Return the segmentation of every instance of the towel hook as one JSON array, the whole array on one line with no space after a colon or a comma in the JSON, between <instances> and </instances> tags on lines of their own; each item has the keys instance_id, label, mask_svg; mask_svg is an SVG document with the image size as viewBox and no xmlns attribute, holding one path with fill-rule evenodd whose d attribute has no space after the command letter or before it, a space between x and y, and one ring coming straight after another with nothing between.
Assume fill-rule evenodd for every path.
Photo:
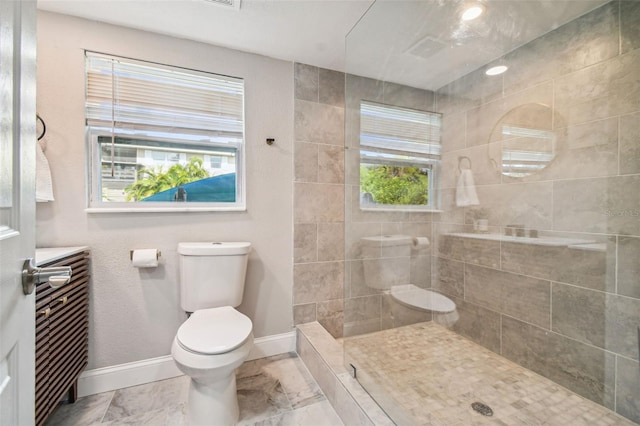
<instances>
[{"instance_id":1,"label":"towel hook","mask_svg":"<svg viewBox=\"0 0 640 426\"><path fill-rule=\"evenodd\" d=\"M36 115L37 128L39 128L41 132L41 133L37 135L37 139L38 141L42 139L46 133L46 125L43 119L37 114Z\"/></svg>"},{"instance_id":2,"label":"towel hook","mask_svg":"<svg viewBox=\"0 0 640 426\"><path fill-rule=\"evenodd\" d=\"M472 162L470 158L466 156L459 156L458 159L458 169L460 173L462 170L462 166L461 168L462 161L466 159L468 161L469 165L468 169L472 169Z\"/></svg>"}]
</instances>

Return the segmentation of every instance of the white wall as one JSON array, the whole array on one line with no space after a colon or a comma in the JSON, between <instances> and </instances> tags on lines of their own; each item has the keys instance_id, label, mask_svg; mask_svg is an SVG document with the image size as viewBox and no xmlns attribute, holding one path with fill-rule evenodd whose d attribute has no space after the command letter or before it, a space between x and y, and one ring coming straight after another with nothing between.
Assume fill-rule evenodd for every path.
<instances>
[{"instance_id":1,"label":"white wall","mask_svg":"<svg viewBox=\"0 0 640 426\"><path fill-rule=\"evenodd\" d=\"M178 304L176 245L179 241L242 240L253 242L254 250L250 256L244 301L239 309L253 320L255 337L261 337L290 331L292 326L292 151L293 129L293 64L260 56L208 45L46 12L39 12L37 103L38 112L47 124L46 153L51 165L56 202L37 204L37 247L87 245L92 249L91 315L89 368L97 368L167 355L176 330L185 318ZM84 116L84 49L245 78L247 194L247 212L91 214L85 212L86 200ZM129 249L155 247L162 251L162 266L150 271L131 268L129 260ZM276 138L276 144L269 146L264 142L267 137Z\"/></svg>"}]
</instances>

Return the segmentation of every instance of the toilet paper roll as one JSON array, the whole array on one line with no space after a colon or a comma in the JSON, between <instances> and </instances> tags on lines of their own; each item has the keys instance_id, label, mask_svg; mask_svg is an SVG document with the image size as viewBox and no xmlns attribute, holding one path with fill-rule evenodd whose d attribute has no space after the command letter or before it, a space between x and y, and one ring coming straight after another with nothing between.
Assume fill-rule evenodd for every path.
<instances>
[{"instance_id":1,"label":"toilet paper roll","mask_svg":"<svg viewBox=\"0 0 640 426\"><path fill-rule=\"evenodd\" d=\"M158 259L159 255L157 249L139 249L137 250L133 250L132 257L132 265L137 268L150 268L158 266Z\"/></svg>"},{"instance_id":2,"label":"toilet paper roll","mask_svg":"<svg viewBox=\"0 0 640 426\"><path fill-rule=\"evenodd\" d=\"M428 247L430 243L428 238L426 237L413 237L412 241L412 245L414 249L422 249Z\"/></svg>"}]
</instances>

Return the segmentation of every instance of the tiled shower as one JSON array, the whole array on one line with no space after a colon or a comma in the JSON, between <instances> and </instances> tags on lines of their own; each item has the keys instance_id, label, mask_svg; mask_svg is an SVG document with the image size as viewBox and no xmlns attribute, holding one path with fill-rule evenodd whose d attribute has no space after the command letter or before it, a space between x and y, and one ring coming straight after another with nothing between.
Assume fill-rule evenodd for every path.
<instances>
[{"instance_id":1,"label":"tiled shower","mask_svg":"<svg viewBox=\"0 0 640 426\"><path fill-rule=\"evenodd\" d=\"M632 1L599 2L587 12L507 52L486 65L506 64L510 69L501 76L486 76L485 65L430 90L401 84L402 76L363 75L350 71L360 50L366 50L368 20L382 4L376 2L347 38L347 74L341 74L296 63L294 316L296 323L318 321L335 337L345 337L345 354L350 355L349 338L401 330L408 325L431 322L433 313L399 304L388 292L368 285L363 274L366 263L380 261L363 247L363 238L388 235L429 237L430 247L411 251L409 266L398 254L396 281L440 292L456 303L458 321L441 326L461 337L630 420L640 423L640 368L638 362L640 315L640 68L640 3ZM437 201L432 211L373 211L360 208L360 107L362 101L442 114L440 154L433 168L434 185L430 195ZM468 167L473 174L479 205L456 206L456 191L461 172ZM413 27L390 12L388 25L399 30ZM492 43L503 27L473 34ZM506 135L515 128L527 128L530 132L517 138ZM485 3L487 7L509 7L509 2ZM524 162L517 154L523 150L531 156ZM375 387L379 396L380 383L362 384ZM437 8L437 2L422 2L429 7ZM404 342L403 350L410 352L412 345ZM429 62L416 60L416 68Z\"/></svg>"}]
</instances>

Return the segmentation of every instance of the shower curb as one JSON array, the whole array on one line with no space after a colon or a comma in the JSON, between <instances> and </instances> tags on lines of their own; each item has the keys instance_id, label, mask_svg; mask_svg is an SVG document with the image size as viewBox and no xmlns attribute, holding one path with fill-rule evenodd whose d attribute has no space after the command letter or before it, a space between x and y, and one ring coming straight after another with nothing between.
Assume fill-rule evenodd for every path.
<instances>
[{"instance_id":1,"label":"shower curb","mask_svg":"<svg viewBox=\"0 0 640 426\"><path fill-rule=\"evenodd\" d=\"M337 341L317 322L297 325L296 348L298 354L345 425L370 425L391 426L395 424L354 378L349 373L343 364L343 346Z\"/></svg>"}]
</instances>

